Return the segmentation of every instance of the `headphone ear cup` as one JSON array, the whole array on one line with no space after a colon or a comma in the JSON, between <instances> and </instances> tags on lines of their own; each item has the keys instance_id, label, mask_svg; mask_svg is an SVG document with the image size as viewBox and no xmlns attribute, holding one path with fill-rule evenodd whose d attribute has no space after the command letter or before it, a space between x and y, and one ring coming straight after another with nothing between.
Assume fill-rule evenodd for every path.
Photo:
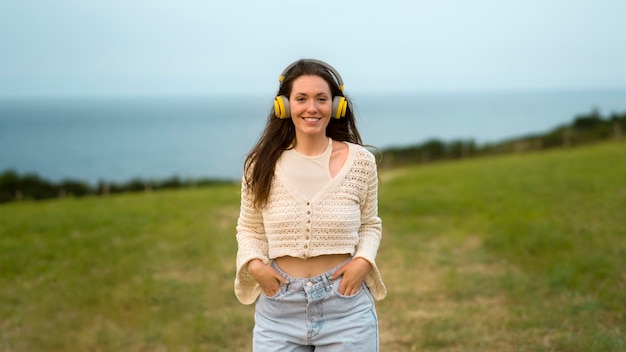
<instances>
[{"instance_id":1,"label":"headphone ear cup","mask_svg":"<svg viewBox=\"0 0 626 352\"><path fill-rule=\"evenodd\" d=\"M290 108L289 101L286 97L281 95L282 96L277 96L274 101L274 108L275 116L280 119L283 119L290 118Z\"/></svg>"},{"instance_id":2,"label":"headphone ear cup","mask_svg":"<svg viewBox=\"0 0 626 352\"><path fill-rule=\"evenodd\" d=\"M332 113L332 117L336 119L340 119L340 118L345 116L347 109L347 101L345 97L341 96L335 96L333 99Z\"/></svg>"}]
</instances>

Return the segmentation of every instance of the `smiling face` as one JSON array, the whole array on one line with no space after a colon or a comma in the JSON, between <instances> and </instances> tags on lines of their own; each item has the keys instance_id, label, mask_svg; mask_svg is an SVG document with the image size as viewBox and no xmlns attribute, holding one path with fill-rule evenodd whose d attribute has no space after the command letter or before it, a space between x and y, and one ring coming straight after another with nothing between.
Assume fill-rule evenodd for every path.
<instances>
[{"instance_id":1,"label":"smiling face","mask_svg":"<svg viewBox=\"0 0 626 352\"><path fill-rule=\"evenodd\" d=\"M318 76L312 75L304 75L294 79L289 99L292 119L296 132L296 138L311 137L318 136L325 137L326 133L326 128L329 124L332 107L332 97L329 85L325 80Z\"/></svg>"}]
</instances>

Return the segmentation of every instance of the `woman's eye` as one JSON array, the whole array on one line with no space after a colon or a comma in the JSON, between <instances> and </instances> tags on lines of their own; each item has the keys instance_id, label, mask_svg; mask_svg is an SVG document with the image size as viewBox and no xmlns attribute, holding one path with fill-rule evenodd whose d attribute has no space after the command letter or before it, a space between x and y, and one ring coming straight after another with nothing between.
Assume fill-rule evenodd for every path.
<instances>
[{"instance_id":1,"label":"woman's eye","mask_svg":"<svg viewBox=\"0 0 626 352\"><path fill-rule=\"evenodd\" d=\"M300 102L305 102L306 100L305 98L301 97L295 99L297 100L295 101Z\"/></svg>"}]
</instances>

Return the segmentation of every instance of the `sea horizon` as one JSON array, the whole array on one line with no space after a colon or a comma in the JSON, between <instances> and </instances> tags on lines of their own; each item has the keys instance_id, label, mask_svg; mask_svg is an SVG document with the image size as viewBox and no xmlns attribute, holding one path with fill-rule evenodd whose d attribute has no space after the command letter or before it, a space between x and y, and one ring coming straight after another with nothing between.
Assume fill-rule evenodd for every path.
<instances>
[{"instance_id":1,"label":"sea horizon","mask_svg":"<svg viewBox=\"0 0 626 352\"><path fill-rule=\"evenodd\" d=\"M261 133L272 104L273 95L258 93L170 96L0 97L0 172L12 170L21 174L33 173L52 181L71 179L94 184L98 182L126 182L133 179L161 180L173 177L236 180L241 177L243 160ZM431 139L444 141L471 140L480 145L549 131L595 109L604 117L626 111L626 88L602 89L478 91L472 92L412 92L389 94L362 93L348 94L355 107L358 127L364 142L382 149L415 145Z\"/></svg>"}]
</instances>

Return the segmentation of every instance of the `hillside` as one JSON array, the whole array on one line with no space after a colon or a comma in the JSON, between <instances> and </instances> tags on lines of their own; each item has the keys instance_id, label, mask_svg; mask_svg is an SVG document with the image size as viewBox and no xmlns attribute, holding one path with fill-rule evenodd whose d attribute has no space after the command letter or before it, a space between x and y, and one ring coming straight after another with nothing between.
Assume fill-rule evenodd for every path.
<instances>
[{"instance_id":1,"label":"hillside","mask_svg":"<svg viewBox=\"0 0 626 352\"><path fill-rule=\"evenodd\" d=\"M494 156L397 168L381 171L380 210L385 233L377 259L390 294L378 304L382 351L618 351L625 350L626 246L623 216L626 206L626 144L613 142L546 151ZM0 204L0 345L0 351L143 350L156 351L249 351L254 307L239 305L232 292L236 246L234 230L239 204L238 184L218 184L207 187L122 194Z\"/></svg>"}]
</instances>

